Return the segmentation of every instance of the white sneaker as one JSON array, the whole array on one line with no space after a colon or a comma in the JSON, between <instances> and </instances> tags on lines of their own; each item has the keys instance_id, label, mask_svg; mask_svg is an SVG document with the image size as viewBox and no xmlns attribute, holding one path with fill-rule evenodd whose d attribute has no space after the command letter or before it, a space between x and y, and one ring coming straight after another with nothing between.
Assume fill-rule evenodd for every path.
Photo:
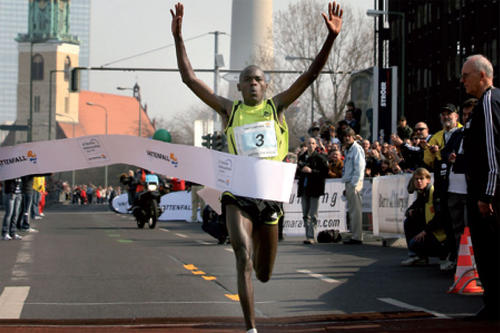
<instances>
[{"instance_id":1,"label":"white sneaker","mask_svg":"<svg viewBox=\"0 0 500 333\"><path fill-rule=\"evenodd\" d=\"M32 233L38 233L39 231L37 229L29 227L31 228L27 229L22 229L22 231Z\"/></svg>"},{"instance_id":2,"label":"white sneaker","mask_svg":"<svg viewBox=\"0 0 500 333\"><path fill-rule=\"evenodd\" d=\"M16 240L20 240L23 238L19 235L17 234L13 234L15 235L11 238L13 239Z\"/></svg>"},{"instance_id":3,"label":"white sneaker","mask_svg":"<svg viewBox=\"0 0 500 333\"><path fill-rule=\"evenodd\" d=\"M10 240L13 238L9 235L7 234L3 236L2 239L3 240Z\"/></svg>"},{"instance_id":4,"label":"white sneaker","mask_svg":"<svg viewBox=\"0 0 500 333\"><path fill-rule=\"evenodd\" d=\"M46 215L44 213L40 213L40 216L44 217Z\"/></svg>"},{"instance_id":5,"label":"white sneaker","mask_svg":"<svg viewBox=\"0 0 500 333\"><path fill-rule=\"evenodd\" d=\"M253 329L250 329L246 332L249 333L258 333L257 329L255 328L251 328Z\"/></svg>"},{"instance_id":6,"label":"white sneaker","mask_svg":"<svg viewBox=\"0 0 500 333\"><path fill-rule=\"evenodd\" d=\"M428 264L428 258L422 258L418 256L412 256L405 259L399 263L403 266L407 266L422 265Z\"/></svg>"},{"instance_id":7,"label":"white sneaker","mask_svg":"<svg viewBox=\"0 0 500 333\"><path fill-rule=\"evenodd\" d=\"M40 216L35 216L34 218L35 220L39 220L43 218Z\"/></svg>"},{"instance_id":8,"label":"white sneaker","mask_svg":"<svg viewBox=\"0 0 500 333\"><path fill-rule=\"evenodd\" d=\"M451 271L455 269L456 267L456 263L453 261L451 261L447 259L440 262L440 270L443 271Z\"/></svg>"}]
</instances>

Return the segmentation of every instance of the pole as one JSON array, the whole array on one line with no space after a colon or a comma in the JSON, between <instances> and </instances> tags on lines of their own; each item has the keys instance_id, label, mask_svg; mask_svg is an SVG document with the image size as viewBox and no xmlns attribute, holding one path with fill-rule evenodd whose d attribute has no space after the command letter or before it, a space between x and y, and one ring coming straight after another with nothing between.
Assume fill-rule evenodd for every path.
<instances>
[{"instance_id":1,"label":"pole","mask_svg":"<svg viewBox=\"0 0 500 333\"><path fill-rule=\"evenodd\" d=\"M218 94L219 82L219 78L220 68L219 64L217 60L217 56L219 52L219 35L224 34L226 34L224 32L216 31L212 32L209 33L214 35L214 85L213 83L214 89L214 94L216 95ZM213 118L214 123L214 127L219 127L215 124L218 124L219 120L217 112L215 112Z\"/></svg>"},{"instance_id":2,"label":"pole","mask_svg":"<svg viewBox=\"0 0 500 333\"><path fill-rule=\"evenodd\" d=\"M141 137L142 131L142 127L141 106L141 102L140 87L137 82L136 82L133 87L133 93L138 102L138 136Z\"/></svg>"},{"instance_id":3,"label":"pole","mask_svg":"<svg viewBox=\"0 0 500 333\"><path fill-rule=\"evenodd\" d=\"M400 115L404 117L405 101L405 56L406 50L405 36L406 32L405 19L405 14L403 11L402 16L402 48L401 52L402 52L401 74L401 111Z\"/></svg>"},{"instance_id":4,"label":"pole","mask_svg":"<svg viewBox=\"0 0 500 333\"><path fill-rule=\"evenodd\" d=\"M33 115L33 84L33 42L32 40L30 43L30 60L29 58L30 66L29 65L30 71L29 73L30 77L30 83L29 94L30 98L29 105L29 115L28 124L29 128L28 130L27 141L32 143Z\"/></svg>"},{"instance_id":5,"label":"pole","mask_svg":"<svg viewBox=\"0 0 500 333\"><path fill-rule=\"evenodd\" d=\"M52 122L52 88L53 82L52 78L53 78L52 74L59 72L64 72L64 70L51 70L49 76L49 108L48 112L49 116L48 127L48 140L51 140Z\"/></svg>"},{"instance_id":6,"label":"pole","mask_svg":"<svg viewBox=\"0 0 500 333\"><path fill-rule=\"evenodd\" d=\"M104 110L105 112L105 134L107 137L108 133L108 110L102 105L98 104L88 101L86 105L98 107ZM105 186L107 189L108 179L108 167L106 164L104 167L104 180Z\"/></svg>"},{"instance_id":7,"label":"pole","mask_svg":"<svg viewBox=\"0 0 500 333\"><path fill-rule=\"evenodd\" d=\"M315 98L314 91L314 81L311 85L311 127L314 122L314 96Z\"/></svg>"}]
</instances>

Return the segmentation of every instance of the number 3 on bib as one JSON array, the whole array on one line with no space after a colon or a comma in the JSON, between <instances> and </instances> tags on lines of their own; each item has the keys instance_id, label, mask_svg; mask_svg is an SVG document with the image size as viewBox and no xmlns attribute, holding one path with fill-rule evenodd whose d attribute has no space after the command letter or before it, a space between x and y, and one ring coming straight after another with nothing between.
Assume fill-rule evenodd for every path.
<instances>
[{"instance_id":1,"label":"number 3 on bib","mask_svg":"<svg viewBox=\"0 0 500 333\"><path fill-rule=\"evenodd\" d=\"M273 157L278 154L276 137L274 121L263 121L234 128L234 135L236 143L238 155L242 155L256 157L260 158Z\"/></svg>"}]
</instances>

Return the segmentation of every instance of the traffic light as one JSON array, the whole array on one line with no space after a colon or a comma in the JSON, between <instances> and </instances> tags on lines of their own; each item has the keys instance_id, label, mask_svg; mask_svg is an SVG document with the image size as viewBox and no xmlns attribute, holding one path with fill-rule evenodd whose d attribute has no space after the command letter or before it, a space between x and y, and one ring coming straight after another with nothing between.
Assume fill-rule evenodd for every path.
<instances>
[{"instance_id":1,"label":"traffic light","mask_svg":"<svg viewBox=\"0 0 500 333\"><path fill-rule=\"evenodd\" d=\"M202 146L207 147L205 148L211 149L212 147L212 136L211 134L207 134L202 136Z\"/></svg>"},{"instance_id":2,"label":"traffic light","mask_svg":"<svg viewBox=\"0 0 500 333\"><path fill-rule=\"evenodd\" d=\"M226 136L222 133L215 133L213 136L212 148L218 151L227 151L227 143Z\"/></svg>"}]
</instances>

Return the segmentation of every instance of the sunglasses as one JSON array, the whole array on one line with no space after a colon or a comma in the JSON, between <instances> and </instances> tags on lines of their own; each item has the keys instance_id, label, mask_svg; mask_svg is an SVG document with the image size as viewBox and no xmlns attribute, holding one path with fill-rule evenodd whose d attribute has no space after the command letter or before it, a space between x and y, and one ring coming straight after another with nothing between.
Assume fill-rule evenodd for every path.
<instances>
[{"instance_id":1,"label":"sunglasses","mask_svg":"<svg viewBox=\"0 0 500 333\"><path fill-rule=\"evenodd\" d=\"M415 128L416 131L422 131L428 129L426 128Z\"/></svg>"}]
</instances>

